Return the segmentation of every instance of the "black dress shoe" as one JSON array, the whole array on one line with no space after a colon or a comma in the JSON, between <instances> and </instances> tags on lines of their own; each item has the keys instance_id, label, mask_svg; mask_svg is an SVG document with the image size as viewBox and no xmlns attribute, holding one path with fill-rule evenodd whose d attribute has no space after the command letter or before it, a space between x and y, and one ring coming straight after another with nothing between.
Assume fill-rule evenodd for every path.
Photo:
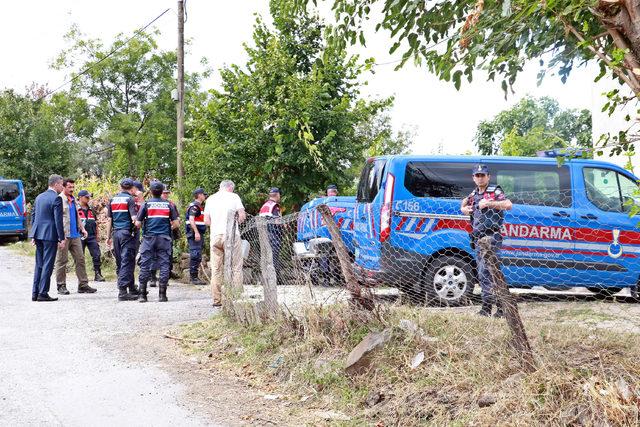
<instances>
[{"instance_id":1,"label":"black dress shoe","mask_svg":"<svg viewBox=\"0 0 640 427\"><path fill-rule=\"evenodd\" d=\"M37 301L40 302L56 301L59 299L57 298L53 298L51 297L47 294L43 295L39 295L37 298Z\"/></svg>"},{"instance_id":2,"label":"black dress shoe","mask_svg":"<svg viewBox=\"0 0 640 427\"><path fill-rule=\"evenodd\" d=\"M31 300L33 301L37 301L37 295L32 295Z\"/></svg>"}]
</instances>

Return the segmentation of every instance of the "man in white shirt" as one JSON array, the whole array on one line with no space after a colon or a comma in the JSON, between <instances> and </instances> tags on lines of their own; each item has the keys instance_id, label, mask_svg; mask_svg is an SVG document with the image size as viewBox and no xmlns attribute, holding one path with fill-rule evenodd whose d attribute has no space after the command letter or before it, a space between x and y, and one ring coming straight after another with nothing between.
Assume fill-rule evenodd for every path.
<instances>
[{"instance_id":1,"label":"man in white shirt","mask_svg":"<svg viewBox=\"0 0 640 427\"><path fill-rule=\"evenodd\" d=\"M220 307L222 302L222 291L225 235L227 231L227 223L230 217L229 212L235 212L237 223L242 223L246 217L244 207L239 196L234 193L235 184L229 180L225 180L220 183L220 188L218 192L209 196L206 202L204 212L206 225L210 226L210 248L212 272L211 280L213 303L213 307ZM231 256L232 260L233 283L235 288L240 288L243 282L242 267L243 261L239 229L236 225Z\"/></svg>"}]
</instances>

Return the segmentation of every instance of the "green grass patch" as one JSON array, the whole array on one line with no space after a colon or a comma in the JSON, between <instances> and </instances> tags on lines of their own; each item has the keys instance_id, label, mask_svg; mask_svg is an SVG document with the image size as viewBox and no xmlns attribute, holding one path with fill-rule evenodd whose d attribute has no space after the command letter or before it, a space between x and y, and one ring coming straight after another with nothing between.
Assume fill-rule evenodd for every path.
<instances>
[{"instance_id":1,"label":"green grass patch","mask_svg":"<svg viewBox=\"0 0 640 427\"><path fill-rule=\"evenodd\" d=\"M597 323L605 321L612 321L616 320L616 317L612 315L598 311L588 307L581 307L579 308L570 308L557 310L555 314L559 320L581 321L591 323Z\"/></svg>"}]
</instances>

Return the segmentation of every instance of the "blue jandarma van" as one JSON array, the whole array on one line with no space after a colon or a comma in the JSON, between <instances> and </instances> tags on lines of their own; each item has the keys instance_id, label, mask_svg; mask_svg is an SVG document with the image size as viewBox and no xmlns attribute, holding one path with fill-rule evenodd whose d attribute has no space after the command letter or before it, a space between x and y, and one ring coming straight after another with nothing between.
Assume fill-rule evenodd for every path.
<instances>
[{"instance_id":1,"label":"blue jandarma van","mask_svg":"<svg viewBox=\"0 0 640 427\"><path fill-rule=\"evenodd\" d=\"M469 240L470 222L460 211L461 200L472 192L474 186L470 171L475 163L487 163L491 174L491 184L499 184L513 203L513 209L506 213L503 227L502 268L510 287L544 286L551 289L583 287L600 294L611 294L629 286L635 294L640 277L640 230L637 226L640 218L629 216L631 205L638 204L638 178L625 170L608 162L582 159L567 159L561 167L556 158L483 157L465 156L412 156L377 157L368 159L362 172L354 207L350 211L354 217L352 242L355 270L362 281L371 285L383 284L395 286L412 296L450 305L464 303L476 283L474 254ZM340 204L334 202L329 204L336 210Z\"/></svg>"},{"instance_id":2,"label":"blue jandarma van","mask_svg":"<svg viewBox=\"0 0 640 427\"><path fill-rule=\"evenodd\" d=\"M0 176L0 237L7 236L16 236L22 239L27 239L27 223L26 200L23 184L20 180L5 179Z\"/></svg>"}]
</instances>

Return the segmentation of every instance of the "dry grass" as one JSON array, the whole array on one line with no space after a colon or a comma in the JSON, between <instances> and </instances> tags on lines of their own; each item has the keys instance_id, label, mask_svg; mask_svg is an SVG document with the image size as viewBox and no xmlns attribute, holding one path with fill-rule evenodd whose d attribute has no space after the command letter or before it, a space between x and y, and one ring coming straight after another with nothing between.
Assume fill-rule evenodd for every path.
<instances>
[{"instance_id":1,"label":"dry grass","mask_svg":"<svg viewBox=\"0 0 640 427\"><path fill-rule=\"evenodd\" d=\"M284 320L261 326L243 327L220 317L183 327L181 334L186 338L206 341L202 343L184 343L186 350L209 355L213 362L242 375L269 392L281 393L292 401L305 400L304 411L329 409L342 411L350 416L350 421L329 421L336 424L421 425L640 425L640 336L539 322L525 324L538 362L538 369L530 374L523 372L509 345L510 335L503 321L476 317L449 311L432 312L408 307L392 307L376 314L359 314L344 306L335 307L310 309L298 321ZM380 331L387 328L392 330L392 339L374 357L372 366L365 374L348 377L343 368L347 354L369 331ZM406 332L398 326L401 319L408 319L420 327L428 338ZM424 362L414 370L409 367L410 361L421 351L425 354ZM484 408L479 405L482 397L496 402Z\"/></svg>"}]
</instances>

